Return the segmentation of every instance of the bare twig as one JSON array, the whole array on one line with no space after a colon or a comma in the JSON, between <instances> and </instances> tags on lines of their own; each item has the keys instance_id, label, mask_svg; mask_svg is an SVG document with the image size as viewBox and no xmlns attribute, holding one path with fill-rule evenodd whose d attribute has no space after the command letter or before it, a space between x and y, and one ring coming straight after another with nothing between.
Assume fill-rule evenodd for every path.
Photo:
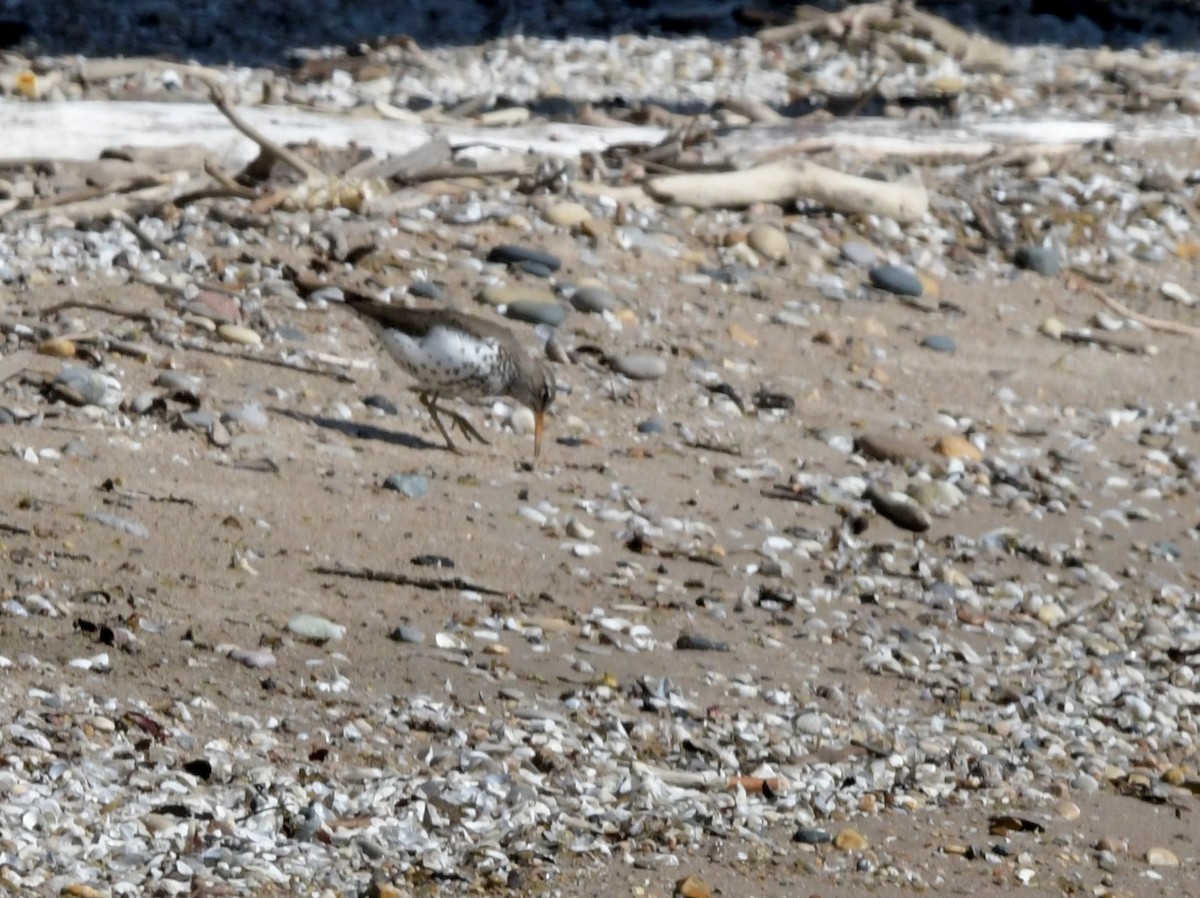
<instances>
[{"instance_id":1,"label":"bare twig","mask_svg":"<svg viewBox=\"0 0 1200 898\"><path fill-rule=\"evenodd\" d=\"M382 571L365 568L355 568L338 565L329 566L321 565L314 568L314 572L321 575L346 577L393 584L437 591L444 590L467 590L493 596L507 596L511 592L496 589L474 583L461 577L440 578L424 577L416 577L398 572Z\"/></svg>"},{"instance_id":2,"label":"bare twig","mask_svg":"<svg viewBox=\"0 0 1200 898\"><path fill-rule=\"evenodd\" d=\"M161 323L162 318L154 313L139 310L125 309L105 304L73 300L68 300L40 310L41 317L48 317L66 309L81 309L98 312L135 321L152 324Z\"/></svg>"},{"instance_id":3,"label":"bare twig","mask_svg":"<svg viewBox=\"0 0 1200 898\"><path fill-rule=\"evenodd\" d=\"M210 100L236 129L253 141L264 151L273 155L293 168L307 178L322 179L326 177L321 170L286 147L273 141L243 120L229 104L220 86L215 81L209 80Z\"/></svg>"},{"instance_id":4,"label":"bare twig","mask_svg":"<svg viewBox=\"0 0 1200 898\"><path fill-rule=\"evenodd\" d=\"M153 338L160 344L171 348L204 353L216 356L293 371L300 373L330 378L342 383L355 384L355 379L339 371L330 371L287 361L239 351L179 342L169 338L154 334Z\"/></svg>"},{"instance_id":5,"label":"bare twig","mask_svg":"<svg viewBox=\"0 0 1200 898\"><path fill-rule=\"evenodd\" d=\"M1136 312L1117 300L1097 289L1093 288L1091 292L1106 305L1114 311L1127 318L1153 330L1180 335L1194 337L1200 337L1200 327L1174 321L1152 317Z\"/></svg>"}]
</instances>

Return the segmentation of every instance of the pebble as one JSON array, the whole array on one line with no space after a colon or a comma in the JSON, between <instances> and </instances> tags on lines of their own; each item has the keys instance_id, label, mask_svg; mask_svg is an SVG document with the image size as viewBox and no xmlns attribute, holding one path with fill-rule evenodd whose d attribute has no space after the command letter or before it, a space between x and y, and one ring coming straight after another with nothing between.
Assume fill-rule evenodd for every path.
<instances>
[{"instance_id":1,"label":"pebble","mask_svg":"<svg viewBox=\"0 0 1200 898\"><path fill-rule=\"evenodd\" d=\"M1180 862L1176 854L1167 848L1155 846L1147 850L1146 855L1146 862L1151 866L1160 866L1175 867L1179 866Z\"/></svg>"},{"instance_id":2,"label":"pebble","mask_svg":"<svg viewBox=\"0 0 1200 898\"><path fill-rule=\"evenodd\" d=\"M869 459L899 463L911 460L919 460L929 457L925 447L915 441L889 434L872 432L859 435L856 440L856 446L859 452Z\"/></svg>"},{"instance_id":3,"label":"pebble","mask_svg":"<svg viewBox=\"0 0 1200 898\"><path fill-rule=\"evenodd\" d=\"M258 429L268 428L269 420L262 407L255 403L246 402L230 408L223 412L220 419L225 424L237 424L247 427Z\"/></svg>"},{"instance_id":4,"label":"pebble","mask_svg":"<svg viewBox=\"0 0 1200 898\"><path fill-rule=\"evenodd\" d=\"M189 314L205 318L217 325L226 324L236 325L241 323L241 310L237 300L227 295L213 290L201 290L195 297L184 305L184 311Z\"/></svg>"},{"instance_id":5,"label":"pebble","mask_svg":"<svg viewBox=\"0 0 1200 898\"><path fill-rule=\"evenodd\" d=\"M855 851L865 851L869 846L868 840L859 832L852 828L844 828L837 833L833 840L834 846L840 850L848 852Z\"/></svg>"},{"instance_id":6,"label":"pebble","mask_svg":"<svg viewBox=\"0 0 1200 898\"><path fill-rule=\"evenodd\" d=\"M913 271L897 266L884 264L873 267L869 270L869 278L872 285L887 292L902 296L918 297L922 296L924 289L921 281Z\"/></svg>"},{"instance_id":7,"label":"pebble","mask_svg":"<svg viewBox=\"0 0 1200 898\"><path fill-rule=\"evenodd\" d=\"M445 289L438 284L428 280L416 280L409 284L407 290L408 294L414 297L431 300L439 302L445 301L446 297Z\"/></svg>"},{"instance_id":8,"label":"pebble","mask_svg":"<svg viewBox=\"0 0 1200 898\"><path fill-rule=\"evenodd\" d=\"M928 514L910 497L903 493L879 488L873 485L866 492L866 497L877 512L896 526L914 533L922 533L927 531L932 523Z\"/></svg>"},{"instance_id":9,"label":"pebble","mask_svg":"<svg viewBox=\"0 0 1200 898\"><path fill-rule=\"evenodd\" d=\"M317 644L322 644L326 642L340 640L345 636L346 627L320 616L306 613L301 613L292 616L287 623L287 630L299 638Z\"/></svg>"},{"instance_id":10,"label":"pebble","mask_svg":"<svg viewBox=\"0 0 1200 898\"><path fill-rule=\"evenodd\" d=\"M1172 301L1188 307L1196 305L1197 300L1191 293L1179 284L1172 282L1165 282L1160 285L1160 293L1166 298Z\"/></svg>"},{"instance_id":11,"label":"pebble","mask_svg":"<svg viewBox=\"0 0 1200 898\"><path fill-rule=\"evenodd\" d=\"M665 376L668 370L668 366L666 360L656 354L639 352L614 356L611 360L612 367L615 371L633 380L646 381L658 380Z\"/></svg>"},{"instance_id":12,"label":"pebble","mask_svg":"<svg viewBox=\"0 0 1200 898\"><path fill-rule=\"evenodd\" d=\"M399 410L395 403L387 397L380 394L369 394L361 400L366 407L375 409L391 416L397 415Z\"/></svg>"},{"instance_id":13,"label":"pebble","mask_svg":"<svg viewBox=\"0 0 1200 898\"><path fill-rule=\"evenodd\" d=\"M752 226L747 235L746 242L758 254L772 262L779 263L786 259L790 250L790 245L787 235L779 228L769 224L762 223Z\"/></svg>"},{"instance_id":14,"label":"pebble","mask_svg":"<svg viewBox=\"0 0 1200 898\"><path fill-rule=\"evenodd\" d=\"M1017 267L1033 271L1044 276L1053 276L1059 274L1062 269L1062 262L1058 251L1050 247L1038 246L1022 246L1016 250L1013 260Z\"/></svg>"},{"instance_id":15,"label":"pebble","mask_svg":"<svg viewBox=\"0 0 1200 898\"><path fill-rule=\"evenodd\" d=\"M847 261L854 265L870 269L878 263L878 254L874 247L864 242L856 240L849 240L842 243L840 250L841 256Z\"/></svg>"},{"instance_id":16,"label":"pebble","mask_svg":"<svg viewBox=\"0 0 1200 898\"><path fill-rule=\"evenodd\" d=\"M503 312L505 316L511 319L528 323L544 325L550 327L558 327L566 320L569 310L567 306L557 302L540 302L525 300L517 300L504 306Z\"/></svg>"},{"instance_id":17,"label":"pebble","mask_svg":"<svg viewBox=\"0 0 1200 898\"><path fill-rule=\"evenodd\" d=\"M76 346L72 340L61 337L55 337L40 342L37 347L38 354L52 357L71 358L76 355Z\"/></svg>"},{"instance_id":18,"label":"pebble","mask_svg":"<svg viewBox=\"0 0 1200 898\"><path fill-rule=\"evenodd\" d=\"M522 285L509 286L494 284L489 284L480 291L479 298L481 302L494 306L510 306L515 303L529 303L549 306L558 304L557 298L551 290L540 287L533 287Z\"/></svg>"},{"instance_id":19,"label":"pebble","mask_svg":"<svg viewBox=\"0 0 1200 898\"><path fill-rule=\"evenodd\" d=\"M425 640L425 634L419 629L410 625L402 624L394 628L389 634L389 638L397 642L412 644L422 644Z\"/></svg>"},{"instance_id":20,"label":"pebble","mask_svg":"<svg viewBox=\"0 0 1200 898\"><path fill-rule=\"evenodd\" d=\"M425 475L417 473L395 473L386 477L382 484L384 489L398 492L406 497L415 499L423 497L429 491L429 480Z\"/></svg>"},{"instance_id":21,"label":"pebble","mask_svg":"<svg viewBox=\"0 0 1200 898\"><path fill-rule=\"evenodd\" d=\"M946 335L927 335L920 342L920 347L941 353L952 354L957 351L957 344L954 338Z\"/></svg>"},{"instance_id":22,"label":"pebble","mask_svg":"<svg viewBox=\"0 0 1200 898\"><path fill-rule=\"evenodd\" d=\"M263 342L261 336L251 328L235 324L222 324L217 327L217 334L227 342L243 345L259 345Z\"/></svg>"},{"instance_id":23,"label":"pebble","mask_svg":"<svg viewBox=\"0 0 1200 898\"><path fill-rule=\"evenodd\" d=\"M934 452L948 458L958 458L973 461L982 461L983 454L976 444L965 438L956 434L949 434L939 438L932 447Z\"/></svg>"},{"instance_id":24,"label":"pebble","mask_svg":"<svg viewBox=\"0 0 1200 898\"><path fill-rule=\"evenodd\" d=\"M149 536L149 528L141 522L106 512L93 512L88 514L87 518L103 525L120 531L131 536L145 538Z\"/></svg>"},{"instance_id":25,"label":"pebble","mask_svg":"<svg viewBox=\"0 0 1200 898\"><path fill-rule=\"evenodd\" d=\"M527 263L531 263L550 272L557 271L561 266L561 260L556 256L548 252L529 247L513 244L505 244L492 247L487 256L487 261L513 266Z\"/></svg>"},{"instance_id":26,"label":"pebble","mask_svg":"<svg viewBox=\"0 0 1200 898\"><path fill-rule=\"evenodd\" d=\"M228 658L249 668L262 669L275 667L277 663L276 657L269 649L248 649L234 648L228 652Z\"/></svg>"},{"instance_id":27,"label":"pebble","mask_svg":"<svg viewBox=\"0 0 1200 898\"><path fill-rule=\"evenodd\" d=\"M70 365L62 369L53 382L59 389L60 395L68 396L81 404L93 405L110 410L115 410L124 398L120 382L108 375L93 369Z\"/></svg>"},{"instance_id":28,"label":"pebble","mask_svg":"<svg viewBox=\"0 0 1200 898\"><path fill-rule=\"evenodd\" d=\"M638 433L651 435L664 433L666 429L666 422L661 416L655 415L638 423L637 428Z\"/></svg>"},{"instance_id":29,"label":"pebble","mask_svg":"<svg viewBox=\"0 0 1200 898\"><path fill-rule=\"evenodd\" d=\"M543 215L546 221L559 227L568 228L577 227L593 218L587 207L579 203L569 202L564 202L552 205L546 209Z\"/></svg>"},{"instance_id":30,"label":"pebble","mask_svg":"<svg viewBox=\"0 0 1200 898\"><path fill-rule=\"evenodd\" d=\"M797 843L815 845L832 843L834 838L833 834L824 829L812 827L800 827L793 833L792 841Z\"/></svg>"},{"instance_id":31,"label":"pebble","mask_svg":"<svg viewBox=\"0 0 1200 898\"><path fill-rule=\"evenodd\" d=\"M599 314L605 312L614 312L617 308L617 302L613 293L605 287L597 285L582 285L572 293L569 300L572 306L578 311L591 314Z\"/></svg>"}]
</instances>

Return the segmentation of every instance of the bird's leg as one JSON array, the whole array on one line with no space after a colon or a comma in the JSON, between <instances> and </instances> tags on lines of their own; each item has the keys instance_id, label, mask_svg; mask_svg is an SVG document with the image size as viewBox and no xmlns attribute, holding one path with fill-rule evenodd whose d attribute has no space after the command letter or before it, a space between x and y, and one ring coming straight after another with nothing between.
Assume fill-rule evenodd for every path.
<instances>
[{"instance_id":1,"label":"bird's leg","mask_svg":"<svg viewBox=\"0 0 1200 898\"><path fill-rule=\"evenodd\" d=\"M480 434L470 421L458 412L436 405L436 398L427 394L420 394L419 397L422 403L429 411L436 425L452 451L459 452L439 418L439 413L447 415L453 423L468 440L472 439L485 445L490 445L489 441Z\"/></svg>"},{"instance_id":2,"label":"bird's leg","mask_svg":"<svg viewBox=\"0 0 1200 898\"><path fill-rule=\"evenodd\" d=\"M439 417L439 409L434 398L425 393L419 393L418 397L423 406L428 410L434 423L444 439L449 449L453 452L461 454L460 451L454 443Z\"/></svg>"}]
</instances>

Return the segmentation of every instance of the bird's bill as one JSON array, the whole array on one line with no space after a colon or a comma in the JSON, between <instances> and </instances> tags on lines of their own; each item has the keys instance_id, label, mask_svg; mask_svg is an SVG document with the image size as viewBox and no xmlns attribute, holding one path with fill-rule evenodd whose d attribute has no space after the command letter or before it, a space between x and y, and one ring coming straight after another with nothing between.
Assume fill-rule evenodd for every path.
<instances>
[{"instance_id":1,"label":"bird's bill","mask_svg":"<svg viewBox=\"0 0 1200 898\"><path fill-rule=\"evenodd\" d=\"M539 456L542 442L544 426L544 412L538 411L534 413L534 437L535 441L534 452L535 457Z\"/></svg>"}]
</instances>

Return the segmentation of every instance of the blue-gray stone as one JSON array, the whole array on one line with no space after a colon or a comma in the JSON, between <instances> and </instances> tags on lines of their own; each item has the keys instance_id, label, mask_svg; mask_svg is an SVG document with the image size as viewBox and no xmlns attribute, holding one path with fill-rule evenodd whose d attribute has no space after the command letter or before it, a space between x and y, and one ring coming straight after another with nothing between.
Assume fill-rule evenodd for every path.
<instances>
[{"instance_id":1,"label":"blue-gray stone","mask_svg":"<svg viewBox=\"0 0 1200 898\"><path fill-rule=\"evenodd\" d=\"M1022 246L1015 251L1014 258L1014 264L1020 268L1033 271L1044 276L1053 276L1059 274L1062 268L1062 261L1058 251L1050 247L1036 246Z\"/></svg>"},{"instance_id":2,"label":"blue-gray stone","mask_svg":"<svg viewBox=\"0 0 1200 898\"><path fill-rule=\"evenodd\" d=\"M564 305L558 303L526 300L518 300L505 305L505 316L511 319L534 324L542 324L552 327L557 327L566 319L569 309Z\"/></svg>"},{"instance_id":3,"label":"blue-gray stone","mask_svg":"<svg viewBox=\"0 0 1200 898\"><path fill-rule=\"evenodd\" d=\"M284 341L294 343L302 343L307 341L308 337L307 333L303 330L297 327L290 325L282 325L273 330L273 335Z\"/></svg>"},{"instance_id":4,"label":"blue-gray stone","mask_svg":"<svg viewBox=\"0 0 1200 898\"><path fill-rule=\"evenodd\" d=\"M531 262L543 266L551 272L556 271L561 267L561 260L556 256L550 253L530 247L514 244L504 244L491 248L486 259L490 262L512 265Z\"/></svg>"},{"instance_id":5,"label":"blue-gray stone","mask_svg":"<svg viewBox=\"0 0 1200 898\"><path fill-rule=\"evenodd\" d=\"M391 400L386 397L379 394L372 394L363 398L363 403L368 407L377 409L388 415L394 415L398 414L398 408Z\"/></svg>"},{"instance_id":6,"label":"blue-gray stone","mask_svg":"<svg viewBox=\"0 0 1200 898\"><path fill-rule=\"evenodd\" d=\"M666 423L660 416L654 415L649 418L644 420L637 425L637 432L644 434L661 434L665 432L666 427Z\"/></svg>"},{"instance_id":7,"label":"blue-gray stone","mask_svg":"<svg viewBox=\"0 0 1200 898\"><path fill-rule=\"evenodd\" d=\"M419 644L423 642L425 638L424 633L418 628L405 624L401 624L392 630L389 634L390 639L397 642L412 644Z\"/></svg>"},{"instance_id":8,"label":"blue-gray stone","mask_svg":"<svg viewBox=\"0 0 1200 898\"><path fill-rule=\"evenodd\" d=\"M554 269L539 262L525 260L514 263L511 267L518 270L535 277L544 278L550 278L553 274Z\"/></svg>"},{"instance_id":9,"label":"blue-gray stone","mask_svg":"<svg viewBox=\"0 0 1200 898\"><path fill-rule=\"evenodd\" d=\"M921 340L920 345L922 347L937 352L952 354L956 352L957 347L956 342L952 337L945 335L928 335Z\"/></svg>"},{"instance_id":10,"label":"blue-gray stone","mask_svg":"<svg viewBox=\"0 0 1200 898\"><path fill-rule=\"evenodd\" d=\"M885 264L876 266L870 269L869 276L871 284L877 288L898 295L919 297L923 292L923 287L919 279L913 271L903 267Z\"/></svg>"},{"instance_id":11,"label":"blue-gray stone","mask_svg":"<svg viewBox=\"0 0 1200 898\"><path fill-rule=\"evenodd\" d=\"M411 296L428 299L436 301L444 301L445 297L445 292L440 285L428 280L417 280L408 285L408 292Z\"/></svg>"},{"instance_id":12,"label":"blue-gray stone","mask_svg":"<svg viewBox=\"0 0 1200 898\"><path fill-rule=\"evenodd\" d=\"M600 286L587 285L578 289L571 295L570 300L573 307L580 312L596 314L606 311L614 311L617 305L616 298L612 292Z\"/></svg>"},{"instance_id":13,"label":"blue-gray stone","mask_svg":"<svg viewBox=\"0 0 1200 898\"><path fill-rule=\"evenodd\" d=\"M388 476L383 483L384 488L398 492L409 498L421 498L426 494L429 488L429 479L423 474L413 473L393 474Z\"/></svg>"}]
</instances>

